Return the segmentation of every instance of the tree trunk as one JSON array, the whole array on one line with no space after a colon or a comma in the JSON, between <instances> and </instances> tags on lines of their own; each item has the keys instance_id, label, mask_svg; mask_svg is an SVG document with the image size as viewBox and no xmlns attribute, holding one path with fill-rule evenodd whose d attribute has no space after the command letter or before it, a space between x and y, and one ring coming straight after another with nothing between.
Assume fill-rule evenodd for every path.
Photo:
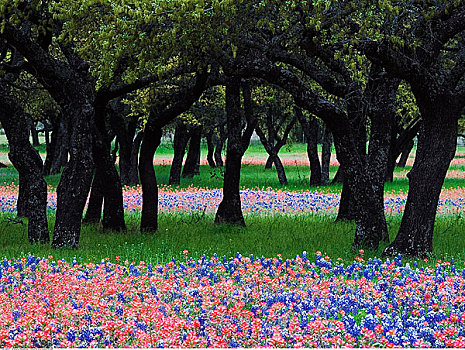
<instances>
[{"instance_id":1,"label":"tree trunk","mask_svg":"<svg viewBox=\"0 0 465 350\"><path fill-rule=\"evenodd\" d=\"M51 138L50 142L47 148L46 158L45 159L43 169L43 175L50 175L51 171L52 164L56 149L59 129L59 122L57 117L52 117L51 120L52 127Z\"/></svg>"},{"instance_id":2,"label":"tree trunk","mask_svg":"<svg viewBox=\"0 0 465 350\"><path fill-rule=\"evenodd\" d=\"M86 212L83 222L88 223L99 223L101 219L104 196L102 190L103 186L102 182L104 182L105 178L102 171L98 167L95 171L93 179L90 193L89 200Z\"/></svg>"},{"instance_id":3,"label":"tree trunk","mask_svg":"<svg viewBox=\"0 0 465 350\"><path fill-rule=\"evenodd\" d=\"M114 147L111 151L111 158L113 163L116 163L117 159L117 155L120 147L119 146L120 143L118 138L116 137L115 141L115 145ZM120 163L120 167L121 169L121 165Z\"/></svg>"},{"instance_id":4,"label":"tree trunk","mask_svg":"<svg viewBox=\"0 0 465 350\"><path fill-rule=\"evenodd\" d=\"M50 174L56 174L60 173L62 167L66 165L68 161L68 154L70 150L70 138L68 130L68 123L66 118L61 118L58 122L58 129L57 138L54 149L54 153L52 157L52 160Z\"/></svg>"},{"instance_id":5,"label":"tree trunk","mask_svg":"<svg viewBox=\"0 0 465 350\"><path fill-rule=\"evenodd\" d=\"M131 159L129 175L129 181L128 185L134 185L139 183L138 161L139 157L139 152L141 145L141 144L143 137L143 131L139 131L135 137L131 151Z\"/></svg>"},{"instance_id":6,"label":"tree trunk","mask_svg":"<svg viewBox=\"0 0 465 350\"><path fill-rule=\"evenodd\" d=\"M52 245L55 248L66 247L73 248L77 248L79 243L82 217L83 212L92 179L93 166L94 168L92 153L92 141L90 125L94 116L94 108L85 101L75 101L75 104L70 104L64 114L69 116L73 129L71 136L70 159L63 172L57 190L57 203L56 218L53 236Z\"/></svg>"},{"instance_id":7,"label":"tree trunk","mask_svg":"<svg viewBox=\"0 0 465 350\"><path fill-rule=\"evenodd\" d=\"M49 149L50 141L50 134L48 129L45 125L44 128L44 134L46 146L46 153Z\"/></svg>"},{"instance_id":8,"label":"tree trunk","mask_svg":"<svg viewBox=\"0 0 465 350\"><path fill-rule=\"evenodd\" d=\"M174 136L173 147L174 153L172 162L170 170L169 181L169 185L179 185L180 183L182 165L187 145L189 139L188 132L188 128L183 122L179 121L176 127Z\"/></svg>"},{"instance_id":9,"label":"tree trunk","mask_svg":"<svg viewBox=\"0 0 465 350\"><path fill-rule=\"evenodd\" d=\"M274 155L273 158L273 163L275 164L277 172L279 183L284 186L287 185L288 181L286 176L284 167L278 155Z\"/></svg>"},{"instance_id":10,"label":"tree trunk","mask_svg":"<svg viewBox=\"0 0 465 350\"><path fill-rule=\"evenodd\" d=\"M23 112L19 106L3 87L0 86L1 103L0 114L0 121L5 131L9 144L10 151L9 158L17 170L20 176L20 191L22 204L18 203L24 207L19 209L24 212L20 214L28 217L28 240L30 243L39 242L44 244L49 242L49 233L46 213L47 199L47 185L43 177L42 172L43 165L41 157L35 149L30 145L27 127L27 122Z\"/></svg>"},{"instance_id":11,"label":"tree trunk","mask_svg":"<svg viewBox=\"0 0 465 350\"><path fill-rule=\"evenodd\" d=\"M373 249L377 249L380 242L386 231L384 213L380 216L379 207L376 202L378 199L362 164L362 162L351 137L341 133L334 133L335 142L341 164L344 166L344 177L343 192L345 188L350 191L345 198L353 200L352 205L349 201L348 213L354 216L351 218L355 220L356 226L353 246L358 248ZM340 206L344 205L342 197Z\"/></svg>"},{"instance_id":12,"label":"tree trunk","mask_svg":"<svg viewBox=\"0 0 465 350\"><path fill-rule=\"evenodd\" d=\"M204 91L208 75L205 71L197 74L195 83L193 87L184 90L182 100L175 103L169 108L159 112L152 108L144 130L140 156L139 161L139 170L142 187L142 201L141 232L158 230L158 190L153 161L153 157L157 148L160 144L162 135L162 128L172 121L178 116L188 110Z\"/></svg>"},{"instance_id":13,"label":"tree trunk","mask_svg":"<svg viewBox=\"0 0 465 350\"><path fill-rule=\"evenodd\" d=\"M456 151L457 133L457 122L460 111L448 97L444 97L432 102L424 102L417 98L418 105L421 113L423 122L419 134L415 161L412 170L408 173L409 183L409 190L404 213L399 231L394 241L386 249L383 254L390 255L424 256L433 251L433 232L439 197L447 171Z\"/></svg>"},{"instance_id":14,"label":"tree trunk","mask_svg":"<svg viewBox=\"0 0 465 350\"><path fill-rule=\"evenodd\" d=\"M190 138L188 151L185 163L182 172L182 177L186 177L191 178L195 175L200 175L200 155L202 126L196 126L192 127L189 133L190 134Z\"/></svg>"},{"instance_id":15,"label":"tree trunk","mask_svg":"<svg viewBox=\"0 0 465 350\"><path fill-rule=\"evenodd\" d=\"M96 175L101 176L101 180L97 181L97 185L101 185L101 189L104 199L104 205L102 225L104 230L120 231L126 229L124 214L123 198L121 181L110 153L111 147L105 126L106 102L95 101L95 122L92 126L92 131L93 143L92 148L96 166Z\"/></svg>"},{"instance_id":16,"label":"tree trunk","mask_svg":"<svg viewBox=\"0 0 465 350\"><path fill-rule=\"evenodd\" d=\"M216 141L216 143L214 155L215 162L218 167L223 167L224 165L223 159L222 156L222 152L224 144L227 138L227 134L224 129L224 125L222 125L218 127L219 131L219 135Z\"/></svg>"},{"instance_id":17,"label":"tree trunk","mask_svg":"<svg viewBox=\"0 0 465 350\"><path fill-rule=\"evenodd\" d=\"M119 165L121 184L124 185L133 185L138 184L138 170L136 165L134 168L133 161L133 151L137 126L137 116L132 115L127 117L125 114L127 112L119 99L109 103L108 105L110 112L110 120L111 130L116 134L119 147ZM136 158L137 160L138 153L136 153ZM115 143L115 152L117 149ZM137 152L140 149L137 146Z\"/></svg>"},{"instance_id":18,"label":"tree trunk","mask_svg":"<svg viewBox=\"0 0 465 350\"><path fill-rule=\"evenodd\" d=\"M241 208L241 201L239 188L240 184L241 158L243 154L241 132L241 117L240 82L240 78L231 78L226 85L226 102L227 124L228 139L225 171L223 189L223 198L216 213L215 223L226 223L245 226L245 223Z\"/></svg>"},{"instance_id":19,"label":"tree trunk","mask_svg":"<svg viewBox=\"0 0 465 350\"><path fill-rule=\"evenodd\" d=\"M404 155L399 163L401 164L408 159L409 154L414 145L413 139L417 135L419 128L420 124L419 122L420 118L416 117L407 127L406 129L402 129L397 138L396 136L397 132L392 132L392 138L389 158L388 163L388 167L386 177L386 182L392 182L397 158L402 154Z\"/></svg>"},{"instance_id":20,"label":"tree trunk","mask_svg":"<svg viewBox=\"0 0 465 350\"><path fill-rule=\"evenodd\" d=\"M273 159L269 154L265 164L265 169L271 169L273 164Z\"/></svg>"},{"instance_id":21,"label":"tree trunk","mask_svg":"<svg viewBox=\"0 0 465 350\"><path fill-rule=\"evenodd\" d=\"M31 130L32 144L35 148L36 147L40 146L39 137L36 127L36 122L32 121L31 122Z\"/></svg>"},{"instance_id":22,"label":"tree trunk","mask_svg":"<svg viewBox=\"0 0 465 350\"><path fill-rule=\"evenodd\" d=\"M142 201L143 199L141 218L141 223L140 230L143 232L155 232L158 228L158 190L156 177L153 163L153 159L155 152L161 141L162 133L161 127L153 126L145 126L139 160L139 172L142 189Z\"/></svg>"},{"instance_id":23,"label":"tree trunk","mask_svg":"<svg viewBox=\"0 0 465 350\"><path fill-rule=\"evenodd\" d=\"M410 142L406 144L406 145L402 150L401 156L397 165L397 166L401 167L405 167L410 153L412 150L414 146L414 142L412 139Z\"/></svg>"},{"instance_id":24,"label":"tree trunk","mask_svg":"<svg viewBox=\"0 0 465 350\"><path fill-rule=\"evenodd\" d=\"M207 161L210 167L212 168L216 168L216 165L214 159L214 153L215 147L213 141L213 132L211 131L206 133L207 149Z\"/></svg>"},{"instance_id":25,"label":"tree trunk","mask_svg":"<svg viewBox=\"0 0 465 350\"><path fill-rule=\"evenodd\" d=\"M393 182L396 163L397 158L399 154L398 149L397 141L398 141L397 137L397 133L394 127L391 132L391 145L389 151L389 155L388 159L387 166L385 181L388 182Z\"/></svg>"},{"instance_id":26,"label":"tree trunk","mask_svg":"<svg viewBox=\"0 0 465 350\"><path fill-rule=\"evenodd\" d=\"M343 166L340 164L333 179L332 178L331 184L343 183L343 175L344 171L343 170Z\"/></svg>"},{"instance_id":27,"label":"tree trunk","mask_svg":"<svg viewBox=\"0 0 465 350\"><path fill-rule=\"evenodd\" d=\"M329 184L329 172L331 155L332 137L331 131L325 124L324 129L322 146L322 150L321 173L321 185L325 185Z\"/></svg>"},{"instance_id":28,"label":"tree trunk","mask_svg":"<svg viewBox=\"0 0 465 350\"><path fill-rule=\"evenodd\" d=\"M19 169L18 172L18 180L19 187L18 192L18 196L16 208L18 218L19 217L27 217L28 215L28 199L27 201L28 194L26 189L28 188L27 179L23 172L19 172ZM27 137L27 138L29 142L29 137Z\"/></svg>"}]
</instances>

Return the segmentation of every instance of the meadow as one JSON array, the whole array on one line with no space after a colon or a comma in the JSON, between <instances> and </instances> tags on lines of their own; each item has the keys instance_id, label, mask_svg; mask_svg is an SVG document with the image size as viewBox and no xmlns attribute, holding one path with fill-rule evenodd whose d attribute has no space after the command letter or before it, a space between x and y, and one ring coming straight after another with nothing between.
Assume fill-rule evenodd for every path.
<instances>
[{"instance_id":1,"label":"meadow","mask_svg":"<svg viewBox=\"0 0 465 350\"><path fill-rule=\"evenodd\" d=\"M100 225L83 225L79 250L57 249L27 243L26 219L16 219L14 214L17 173L11 168L1 169L0 206L0 311L0 346L5 347L271 347L373 347L465 347L465 249L463 212L465 208L464 149L459 148L448 175L441 198L435 230L434 253L426 259L379 259L384 246L375 251L351 250L354 226L351 222L335 222L341 185L308 187L309 174L304 145L295 144L282 152L289 182L286 187L280 186L274 169L264 170L265 155L260 145L254 143L245 155L241 176L242 199L247 228L213 224L215 208L221 199L222 171L201 164L201 176L182 180L179 187L167 187L170 153L169 144L158 151L155 163L160 189L160 230L152 235L139 233L141 196L139 187L124 188L127 233L102 232ZM391 240L395 237L408 190L405 174L411 167L413 156L406 168L397 168L394 183L386 184L385 205ZM49 187L49 225L52 232L59 175L46 177ZM7 146L1 145L0 161L6 162ZM337 169L334 158L331 168L331 177Z\"/></svg>"}]
</instances>

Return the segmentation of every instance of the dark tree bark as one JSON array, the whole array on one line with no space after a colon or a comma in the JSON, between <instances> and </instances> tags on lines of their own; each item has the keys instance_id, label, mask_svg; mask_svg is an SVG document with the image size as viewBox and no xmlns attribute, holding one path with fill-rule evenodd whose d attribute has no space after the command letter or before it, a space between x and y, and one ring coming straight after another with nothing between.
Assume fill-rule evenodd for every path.
<instances>
[{"instance_id":1,"label":"dark tree bark","mask_svg":"<svg viewBox=\"0 0 465 350\"><path fill-rule=\"evenodd\" d=\"M307 145L307 153L310 164L310 186L317 186L322 184L322 172L319 158L318 153L318 145L317 141L318 135L318 121L314 116L310 116L310 119L305 118L302 112L299 108L295 108L295 113L301 125L306 139Z\"/></svg>"},{"instance_id":2,"label":"dark tree bark","mask_svg":"<svg viewBox=\"0 0 465 350\"><path fill-rule=\"evenodd\" d=\"M143 199L140 230L143 232L155 232L158 228L158 191L155 171L153 164L153 156L160 142L162 134L162 128L174 120L180 114L187 111L192 105L201 95L205 88L208 76L207 72L202 72L197 74L194 86L186 88L179 96L179 100L170 107L160 111L152 109L144 130L139 161L139 173L142 186L142 195Z\"/></svg>"},{"instance_id":3,"label":"dark tree bark","mask_svg":"<svg viewBox=\"0 0 465 350\"><path fill-rule=\"evenodd\" d=\"M131 184L135 184L139 183L138 165L139 153L139 152L143 138L143 131L139 131L136 136L134 140L133 145L131 152L131 166L129 174L130 175L130 179L134 179L134 183Z\"/></svg>"},{"instance_id":4,"label":"dark tree bark","mask_svg":"<svg viewBox=\"0 0 465 350\"><path fill-rule=\"evenodd\" d=\"M410 153L412 150L414 146L414 142L412 139L410 142L406 144L405 148L402 149L402 152L398 163L397 166L401 167L405 167Z\"/></svg>"},{"instance_id":5,"label":"dark tree bark","mask_svg":"<svg viewBox=\"0 0 465 350\"><path fill-rule=\"evenodd\" d=\"M41 146L40 145L38 132L36 128L36 122L35 122L31 120L30 127L31 134L32 140L32 145L35 147Z\"/></svg>"},{"instance_id":6,"label":"dark tree bark","mask_svg":"<svg viewBox=\"0 0 465 350\"><path fill-rule=\"evenodd\" d=\"M395 107L396 95L399 84L399 80L392 77L383 72L382 68L372 65L365 94L365 99L369 100L368 109L371 120L371 130L367 158L366 170L368 181L368 185L374 193L370 195L373 196L356 214L362 216L359 220L361 229L357 229L354 240L354 247L365 246L365 241L370 241L374 231L377 231L380 239L385 242L389 242L389 237L384 212L384 185L389 155L389 151L391 147L391 136L395 123L395 118L396 112Z\"/></svg>"},{"instance_id":7,"label":"dark tree bark","mask_svg":"<svg viewBox=\"0 0 465 350\"><path fill-rule=\"evenodd\" d=\"M348 182L343 182L342 187L340 198L340 202L338 210L338 214L335 221L348 221L355 220L356 216L356 212L357 210L355 206L354 200L355 200L353 192Z\"/></svg>"},{"instance_id":8,"label":"dark tree bark","mask_svg":"<svg viewBox=\"0 0 465 350\"><path fill-rule=\"evenodd\" d=\"M110 115L110 124L112 131L116 134L119 147L119 160L120 176L122 185L134 185L139 183L137 165L134 168L132 154L133 150L136 146L138 153L139 147L134 144L138 121L138 117L134 115L126 116L129 112L126 106L121 103L121 99L117 99L116 101L112 101L108 104Z\"/></svg>"},{"instance_id":9,"label":"dark tree bark","mask_svg":"<svg viewBox=\"0 0 465 350\"><path fill-rule=\"evenodd\" d=\"M343 183L343 168L341 164L340 164L333 179L332 178L331 184L342 183ZM336 154L336 158L338 158L337 155L337 151Z\"/></svg>"},{"instance_id":10,"label":"dark tree bark","mask_svg":"<svg viewBox=\"0 0 465 350\"><path fill-rule=\"evenodd\" d=\"M222 154L222 151L227 138L227 134L224 129L224 125L219 125L218 128L219 134L216 140L214 156L215 162L218 167L223 167L224 165Z\"/></svg>"},{"instance_id":11,"label":"dark tree bark","mask_svg":"<svg viewBox=\"0 0 465 350\"><path fill-rule=\"evenodd\" d=\"M207 161L210 167L212 168L216 168L216 164L214 160L214 154L215 146L213 142L213 131L210 131L205 134L205 135L207 143Z\"/></svg>"},{"instance_id":12,"label":"dark tree bark","mask_svg":"<svg viewBox=\"0 0 465 350\"><path fill-rule=\"evenodd\" d=\"M117 137L115 139L115 145L111 152L111 157L113 162L116 163L117 159L117 155L119 150L119 143L120 143Z\"/></svg>"},{"instance_id":13,"label":"dark tree bark","mask_svg":"<svg viewBox=\"0 0 465 350\"><path fill-rule=\"evenodd\" d=\"M44 134L46 146L46 152L48 152L50 144L50 133L48 123L44 123Z\"/></svg>"},{"instance_id":14,"label":"dark tree bark","mask_svg":"<svg viewBox=\"0 0 465 350\"><path fill-rule=\"evenodd\" d=\"M101 219L102 213L102 209L104 197L102 189L103 187L102 181L106 181L102 171L96 168L93 179L90 193L89 200L86 212L83 222L88 223L99 223Z\"/></svg>"},{"instance_id":15,"label":"dark tree bark","mask_svg":"<svg viewBox=\"0 0 465 350\"><path fill-rule=\"evenodd\" d=\"M69 111L65 111L72 121L74 129L71 136L70 159L62 174L57 190L57 206L55 226L53 236L52 244L53 248L64 247L77 248L79 243L82 215L92 179L92 171L94 166L92 154L92 141L90 124L94 115L94 109L84 101L76 101L76 104L70 105Z\"/></svg>"},{"instance_id":16,"label":"dark tree bark","mask_svg":"<svg viewBox=\"0 0 465 350\"><path fill-rule=\"evenodd\" d=\"M18 218L19 217L27 217L28 215L28 205L27 196L28 198L27 187L28 189L27 179L23 174L18 172L18 184L19 182L18 196L16 209Z\"/></svg>"},{"instance_id":17,"label":"dark tree bark","mask_svg":"<svg viewBox=\"0 0 465 350\"><path fill-rule=\"evenodd\" d=\"M55 144L51 160L50 174L59 174L63 166L67 165L70 145L70 139L69 126L66 118L61 118L58 122L58 127ZM52 134L52 143L53 141L53 132Z\"/></svg>"},{"instance_id":18,"label":"dark tree bark","mask_svg":"<svg viewBox=\"0 0 465 350\"><path fill-rule=\"evenodd\" d=\"M0 121L5 131L9 144L9 158L20 175L20 191L22 195L23 208L19 209L23 211L22 215L28 218L28 241L31 243L39 242L44 244L50 241L46 213L47 199L47 185L42 174L42 160L39 154L31 145L29 141L29 133L27 127L27 121L24 112L0 83Z\"/></svg>"},{"instance_id":19,"label":"dark tree bark","mask_svg":"<svg viewBox=\"0 0 465 350\"><path fill-rule=\"evenodd\" d=\"M139 160L139 172L142 189L142 199L143 201L141 217L141 224L140 228L142 232L155 232L158 228L158 190L156 177L153 163L153 159L155 152L161 141L162 133L161 127L147 123L144 131ZM156 117L151 116L153 120Z\"/></svg>"},{"instance_id":20,"label":"dark tree bark","mask_svg":"<svg viewBox=\"0 0 465 350\"><path fill-rule=\"evenodd\" d=\"M322 147L321 173L321 181L322 185L326 185L330 183L329 177L329 173L331 154L332 140L332 136L331 132L325 124L324 129Z\"/></svg>"},{"instance_id":21,"label":"dark tree bark","mask_svg":"<svg viewBox=\"0 0 465 350\"><path fill-rule=\"evenodd\" d=\"M58 126L58 119L56 116L52 116L50 120L51 120L52 128L51 135L51 139L48 145L47 150L46 157L44 162L43 171L43 175L50 175L53 159L52 159L54 155L57 143Z\"/></svg>"},{"instance_id":22,"label":"dark tree bark","mask_svg":"<svg viewBox=\"0 0 465 350\"><path fill-rule=\"evenodd\" d=\"M273 157L269 155L266 161L265 165L265 169L271 169L273 164L274 159L273 158Z\"/></svg>"},{"instance_id":23,"label":"dark tree bark","mask_svg":"<svg viewBox=\"0 0 465 350\"><path fill-rule=\"evenodd\" d=\"M186 177L191 178L195 175L200 175L200 164L201 142L202 126L195 126L190 128L189 135L190 136L188 152L182 173L182 177Z\"/></svg>"},{"instance_id":24,"label":"dark tree bark","mask_svg":"<svg viewBox=\"0 0 465 350\"><path fill-rule=\"evenodd\" d=\"M177 123L174 136L173 145L173 149L174 153L172 162L170 170L169 181L169 185L179 185L180 183L182 165L187 145L189 138L188 127L181 121Z\"/></svg>"},{"instance_id":25,"label":"dark tree bark","mask_svg":"<svg viewBox=\"0 0 465 350\"><path fill-rule=\"evenodd\" d=\"M366 142L367 138L366 123L366 116L363 112L362 99L362 93L360 89L354 86L349 93L351 96L347 104L349 122L354 144L355 150L359 154L362 167L364 167L366 163ZM352 176L353 172L345 166L341 164L332 183L334 183L338 180L338 176L342 176L343 189L341 192L341 198L337 218L337 220L352 220L356 219L357 208L355 194L350 184L354 181L347 179L348 176Z\"/></svg>"},{"instance_id":26,"label":"dark tree bark","mask_svg":"<svg viewBox=\"0 0 465 350\"><path fill-rule=\"evenodd\" d=\"M227 223L236 225L245 226L245 223L241 208L241 203L239 187L240 185L240 179L241 161L243 153L242 141L240 87L240 78L230 78L226 85L226 102L227 124L228 139L223 191L223 198L217 210L215 218L215 223Z\"/></svg>"},{"instance_id":27,"label":"dark tree bark","mask_svg":"<svg viewBox=\"0 0 465 350\"><path fill-rule=\"evenodd\" d=\"M105 125L106 102L96 99L95 106L95 123L92 127L93 145L93 151L96 167L95 178L97 178L94 184L97 188L101 186L100 190L103 195L104 202L102 226L104 230L122 231L126 229L124 213L122 187L120 178L110 154L110 142ZM101 199L96 196L97 201L95 208L100 204L101 209ZM91 196L90 200L94 197Z\"/></svg>"},{"instance_id":28,"label":"dark tree bark","mask_svg":"<svg viewBox=\"0 0 465 350\"><path fill-rule=\"evenodd\" d=\"M436 214L439 197L447 171L456 151L457 133L457 121L460 114L460 109L456 102L448 95L438 96L437 100L430 98L423 98L419 92L416 96L418 104L422 117L421 127L418 137L416 157L412 170L408 173L409 183L409 191L406 206L399 231L395 239L383 254L388 255L394 255L399 254L411 256L424 256L432 252L433 234Z\"/></svg>"}]
</instances>

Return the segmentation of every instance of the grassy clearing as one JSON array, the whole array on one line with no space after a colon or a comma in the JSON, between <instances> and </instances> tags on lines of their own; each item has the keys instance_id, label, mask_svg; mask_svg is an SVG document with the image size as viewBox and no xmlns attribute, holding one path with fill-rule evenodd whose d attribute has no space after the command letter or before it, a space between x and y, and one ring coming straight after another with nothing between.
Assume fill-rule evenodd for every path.
<instances>
[{"instance_id":1,"label":"grassy clearing","mask_svg":"<svg viewBox=\"0 0 465 350\"><path fill-rule=\"evenodd\" d=\"M142 261L154 263L167 262L172 258L183 259L182 252L186 248L191 256L198 258L203 254L211 257L215 252L219 256L233 257L237 254L271 257L281 253L283 258L292 258L306 250L310 254L320 251L335 260L339 257L345 262L351 262L359 253L350 248L353 240L354 224L345 222L334 222L334 217L322 216L247 216L247 228L213 224L213 216L161 215L159 232L152 234L140 234L138 228L140 216L136 214L127 216L128 229L127 233L102 233L100 225L83 225L79 250L58 249L54 250L47 246L27 244L27 225L9 223L7 214L0 214L0 257L17 257L29 254L44 257L51 255L57 259L65 259L69 261L77 255L82 262L95 262L107 258L113 260L119 255L123 261L136 262ZM459 267L465 260L465 221L458 217L439 217L436 225L434 245L434 253L429 260L446 260L454 257ZM400 222L400 217L389 217L388 222L392 240L397 232ZM365 251L365 258L380 256L385 245L381 245L378 251ZM52 231L55 215L50 215L50 230Z\"/></svg>"}]
</instances>

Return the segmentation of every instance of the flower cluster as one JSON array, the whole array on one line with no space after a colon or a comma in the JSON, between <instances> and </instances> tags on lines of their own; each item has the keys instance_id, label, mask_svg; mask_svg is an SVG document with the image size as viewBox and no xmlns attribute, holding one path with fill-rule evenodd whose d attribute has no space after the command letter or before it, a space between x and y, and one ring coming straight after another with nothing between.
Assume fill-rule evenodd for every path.
<instances>
[{"instance_id":1,"label":"flower cluster","mask_svg":"<svg viewBox=\"0 0 465 350\"><path fill-rule=\"evenodd\" d=\"M59 261L31 256L1 262L0 272L0 347L254 347L258 346L279 347L359 347L372 346L395 347L465 347L465 270L460 270L453 261L438 264L433 268L420 268L403 264L399 256L394 261L373 259L364 262L363 255L350 264L336 263L319 252L310 258L305 252L293 259L269 258L238 255L232 258L218 257L191 259L186 249L182 262L173 260L163 265L112 263L107 259L97 264Z\"/></svg>"},{"instance_id":2,"label":"flower cluster","mask_svg":"<svg viewBox=\"0 0 465 350\"><path fill-rule=\"evenodd\" d=\"M263 190L243 189L241 193L242 208L245 214L284 214L288 215L309 214L336 214L340 201L340 194L321 191L307 191L301 192L267 189ZM169 186L160 186L159 193L159 212L180 213L192 213L199 212L214 213L223 197L222 189L211 189L191 187L185 189L173 188ZM443 189L438 207L438 214L455 214L462 213L465 209L465 187L460 187L449 189ZM14 212L16 208L18 185L0 186L0 212ZM385 207L387 215L395 215L403 212L406 202L407 194L400 191L385 194ZM123 193L125 210L130 212L140 211L142 204L142 191L140 186L125 187ZM48 196L48 210L55 210L57 201L56 192L53 188L49 187Z\"/></svg>"}]
</instances>

